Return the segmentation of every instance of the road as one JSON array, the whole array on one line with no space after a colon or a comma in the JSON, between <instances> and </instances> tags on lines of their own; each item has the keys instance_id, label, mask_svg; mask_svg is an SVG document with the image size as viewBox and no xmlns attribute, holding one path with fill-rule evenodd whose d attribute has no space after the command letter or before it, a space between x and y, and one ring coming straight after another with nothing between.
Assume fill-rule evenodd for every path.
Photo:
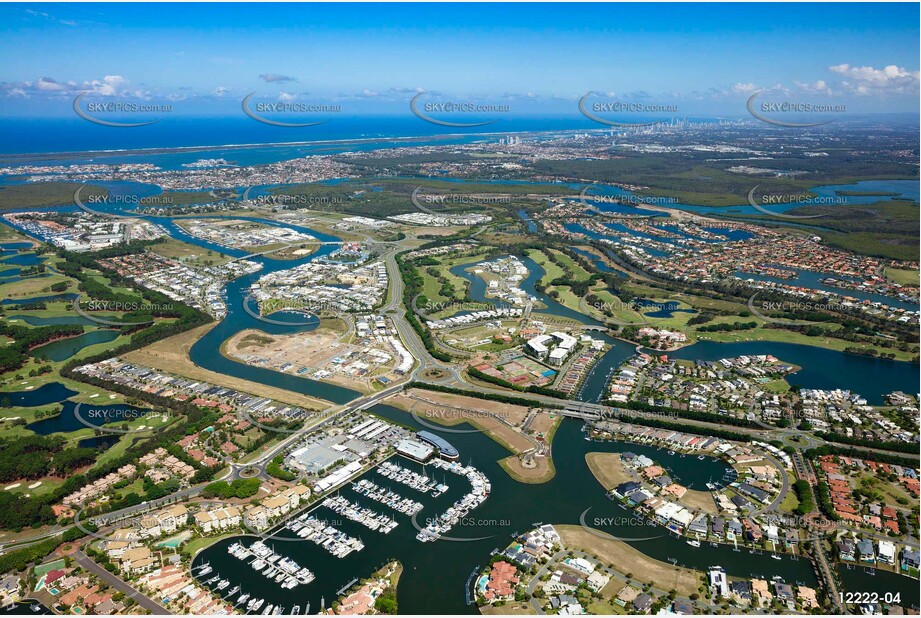
<instances>
[{"instance_id":1,"label":"road","mask_svg":"<svg viewBox=\"0 0 921 618\"><path fill-rule=\"evenodd\" d=\"M121 579L100 566L79 549L73 554L73 558L81 567L95 575L111 587L125 594L126 598L130 598L134 600L143 608L151 614L158 615L171 615L170 611L149 597L145 595Z\"/></svg>"}]
</instances>

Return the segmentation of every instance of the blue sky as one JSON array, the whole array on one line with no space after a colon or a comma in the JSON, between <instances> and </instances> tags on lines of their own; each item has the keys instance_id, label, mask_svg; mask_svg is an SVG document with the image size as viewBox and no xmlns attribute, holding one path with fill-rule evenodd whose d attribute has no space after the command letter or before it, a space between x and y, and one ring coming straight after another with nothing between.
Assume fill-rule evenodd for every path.
<instances>
[{"instance_id":1,"label":"blue sky","mask_svg":"<svg viewBox=\"0 0 921 618\"><path fill-rule=\"evenodd\" d=\"M789 96L843 103L856 112L919 110L919 6L915 4L812 4L684 5L572 4L308 5L228 4L0 4L0 115L72 115L71 102L82 91L99 100L169 101L188 113L221 115L239 112L240 99L251 91L270 101L336 102L356 112L405 112L409 98L421 90L436 96L508 102L515 112L569 113L581 95L593 90L621 99L679 103L683 113L744 113L744 102L751 93L764 88L782 88Z\"/></svg>"}]
</instances>

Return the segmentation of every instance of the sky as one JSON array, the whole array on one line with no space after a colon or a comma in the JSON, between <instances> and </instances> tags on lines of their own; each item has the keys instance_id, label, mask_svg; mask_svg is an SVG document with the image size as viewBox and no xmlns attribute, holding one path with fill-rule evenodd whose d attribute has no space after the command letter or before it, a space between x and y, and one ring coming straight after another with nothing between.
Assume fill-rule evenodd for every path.
<instances>
[{"instance_id":1,"label":"sky","mask_svg":"<svg viewBox=\"0 0 921 618\"><path fill-rule=\"evenodd\" d=\"M0 116L73 116L72 99L85 92L83 101L167 102L183 113L216 116L239 113L242 97L255 92L255 101L335 105L357 113L405 113L411 97L424 92L422 100L501 102L520 114L573 114L580 97L592 91L598 99L676 105L682 114L745 114L746 99L765 88L787 100L809 100L844 105L857 112L918 112L919 106L919 7L918 3L764 4L336 4L87 4L0 4Z\"/></svg>"}]
</instances>

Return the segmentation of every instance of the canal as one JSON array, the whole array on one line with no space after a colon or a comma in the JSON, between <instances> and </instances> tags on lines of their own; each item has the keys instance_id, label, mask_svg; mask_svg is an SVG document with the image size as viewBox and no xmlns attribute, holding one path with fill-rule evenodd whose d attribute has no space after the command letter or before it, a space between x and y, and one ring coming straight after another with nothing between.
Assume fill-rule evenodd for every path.
<instances>
[{"instance_id":1,"label":"canal","mask_svg":"<svg viewBox=\"0 0 921 618\"><path fill-rule=\"evenodd\" d=\"M221 541L199 555L192 566L208 561L219 574L244 590L290 609L293 604L318 608L322 599L329 605L343 585L354 578L366 576L388 559L399 559L405 567L399 586L398 598L401 614L475 613L475 607L465 605L464 585L471 571L488 563L492 549L504 549L514 534L530 530L536 522L579 525L580 518L588 509L587 520L610 517L614 523L597 527L622 539L645 539L627 542L643 553L655 559L698 569L721 564L730 575L743 577L780 575L791 583L799 581L812 586L817 582L809 562L733 551L729 546L694 548L675 538L664 534L661 528L638 524L623 507L606 498L602 486L595 480L584 459L588 452L639 452L653 447L614 442L606 443L586 441L579 421L564 419L555 437L553 451L557 475L545 484L522 484L512 480L497 462L510 454L482 433L452 434L447 437L460 452L463 463L470 463L485 473L492 483L492 491L486 502L468 515L469 523L455 526L449 534L460 541L417 542L410 518L396 513L399 525L390 535L380 535L347 520L336 527L363 540L366 549L339 560L307 541L277 541L273 548L317 573L316 581L288 592L265 580L256 585L252 570L226 552L231 539ZM724 473L726 465L712 458L680 457L652 449L655 459L677 471L676 476L695 488ZM375 414L422 430L410 415L384 404L370 410ZM444 507L427 503L417 520L422 525ZM342 495L380 512L387 508L344 490ZM465 479L446 475L452 492L468 490ZM407 487L393 486L399 493L418 500ZM396 459L401 465L412 466L406 459ZM378 481L373 470L365 476ZM317 517L340 519L329 513ZM452 502L454 494L441 496Z\"/></svg>"}]
</instances>

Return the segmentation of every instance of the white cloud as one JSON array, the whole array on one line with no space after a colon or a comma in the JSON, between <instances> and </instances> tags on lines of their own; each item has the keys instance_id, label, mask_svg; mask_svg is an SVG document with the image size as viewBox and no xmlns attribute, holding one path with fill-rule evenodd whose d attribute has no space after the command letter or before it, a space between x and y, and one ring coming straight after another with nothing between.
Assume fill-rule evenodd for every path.
<instances>
[{"instance_id":1,"label":"white cloud","mask_svg":"<svg viewBox=\"0 0 921 618\"><path fill-rule=\"evenodd\" d=\"M866 95L892 93L904 93L917 94L921 80L921 74L917 71L911 71L896 65L889 65L880 69L870 66L854 66L845 63L828 67L831 72L840 75L844 78L841 83L844 88L858 95Z\"/></svg>"},{"instance_id":2,"label":"white cloud","mask_svg":"<svg viewBox=\"0 0 921 618\"><path fill-rule=\"evenodd\" d=\"M732 86L733 92L743 94L750 94L754 92L760 88L753 83L737 83Z\"/></svg>"}]
</instances>

